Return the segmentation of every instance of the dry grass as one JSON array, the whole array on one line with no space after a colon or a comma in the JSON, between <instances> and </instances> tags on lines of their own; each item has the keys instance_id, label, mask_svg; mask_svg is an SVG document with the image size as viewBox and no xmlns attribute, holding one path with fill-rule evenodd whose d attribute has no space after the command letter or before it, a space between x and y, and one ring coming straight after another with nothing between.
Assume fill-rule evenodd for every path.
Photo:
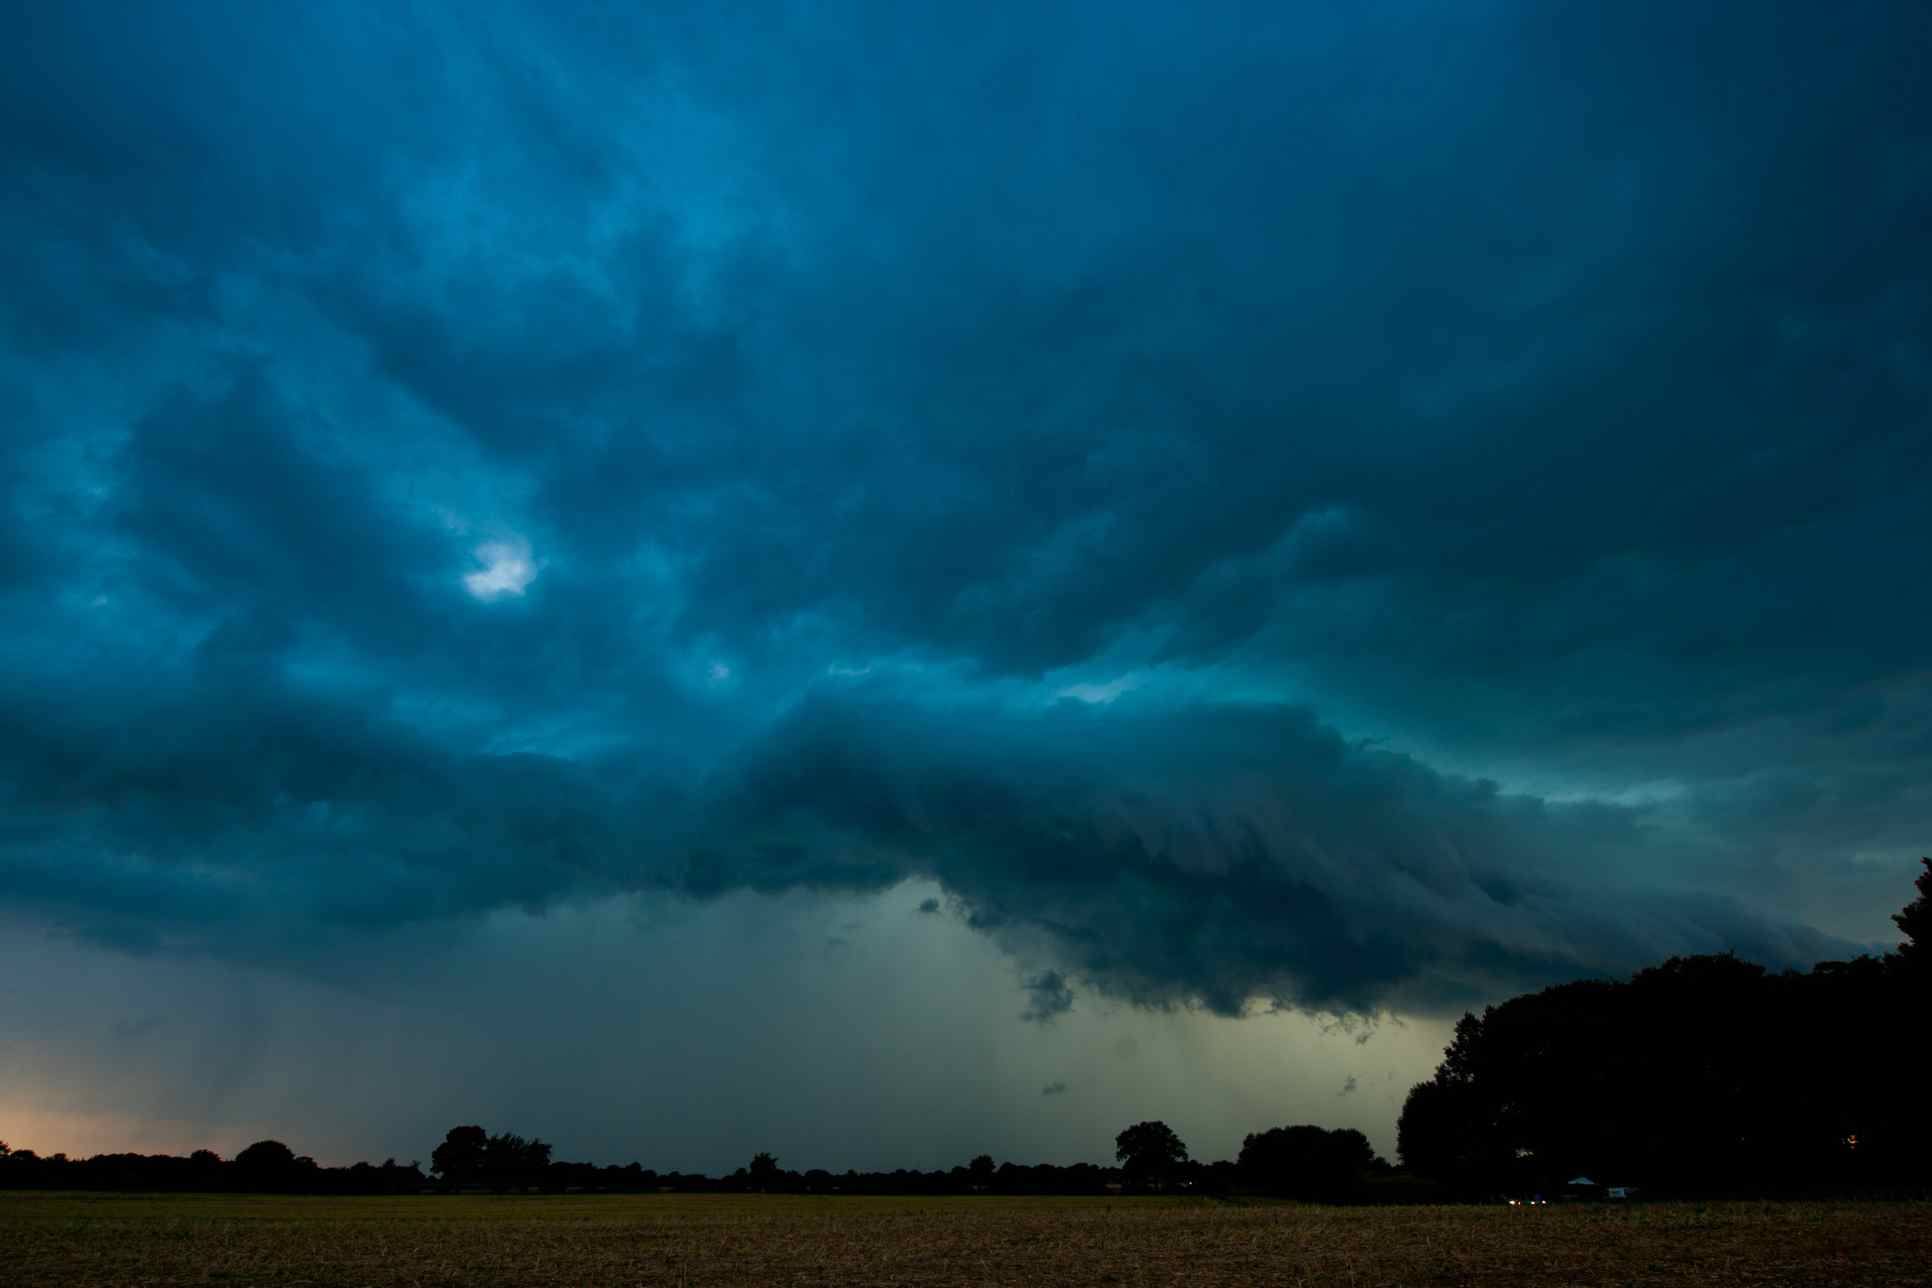
<instances>
[{"instance_id":1,"label":"dry grass","mask_svg":"<svg viewBox=\"0 0 1932 1288\"><path fill-rule=\"evenodd\" d=\"M1007 1284L1385 1285L1932 1285L1932 1206L1924 1204L1750 1203L1615 1207L1346 1209L1188 1200L698 1196L446 1197L321 1199L218 1196L57 1196L0 1194L0 1280L12 1285L161 1285L194 1284L419 1285Z\"/></svg>"}]
</instances>

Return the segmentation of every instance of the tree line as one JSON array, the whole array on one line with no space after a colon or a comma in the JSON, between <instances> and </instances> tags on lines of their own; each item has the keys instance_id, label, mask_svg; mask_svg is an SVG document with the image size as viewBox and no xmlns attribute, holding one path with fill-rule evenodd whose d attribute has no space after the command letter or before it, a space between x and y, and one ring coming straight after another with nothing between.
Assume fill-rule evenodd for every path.
<instances>
[{"instance_id":1,"label":"tree line","mask_svg":"<svg viewBox=\"0 0 1932 1288\"><path fill-rule=\"evenodd\" d=\"M432 1183L416 1162L401 1166L393 1157L378 1165L362 1161L347 1167L322 1167L310 1156L298 1156L283 1142L267 1139L250 1145L228 1160L211 1150L200 1149L185 1157L162 1154L110 1153L72 1159L63 1152L42 1156L30 1149L12 1149L0 1140L0 1189L94 1190L346 1194L407 1194L421 1191Z\"/></svg>"},{"instance_id":2,"label":"tree line","mask_svg":"<svg viewBox=\"0 0 1932 1288\"><path fill-rule=\"evenodd\" d=\"M1118 1133L1113 1165L998 1163L985 1153L948 1170L788 1171L767 1151L724 1176L554 1160L549 1142L469 1124L452 1128L422 1163L324 1167L275 1140L257 1141L228 1161L205 1148L185 1157L120 1153L77 1159L0 1146L0 1188L404 1194L430 1192L752 1192L835 1194L1089 1194L1179 1191L1218 1195L1257 1194L1326 1202L1411 1202L1557 1191L1578 1175L1659 1195L1926 1189L1922 1168L1932 1156L1932 1104L1922 1052L1932 992L1932 858L1916 880L1917 898L1894 917L1904 937L1895 952L1777 973L1728 955L1676 957L1623 981L1589 980L1555 986L1462 1016L1433 1076L1411 1089L1397 1124L1399 1169L1377 1156L1362 1132L1303 1124L1250 1133L1235 1160L1198 1161L1166 1123L1147 1120Z\"/></svg>"},{"instance_id":3,"label":"tree line","mask_svg":"<svg viewBox=\"0 0 1932 1288\"><path fill-rule=\"evenodd\" d=\"M328 1168L274 1140L255 1142L229 1161L205 1149L188 1156L105 1154L81 1160L0 1146L0 1188L350 1194L589 1192L746 1192L832 1194L1092 1194L1153 1192L1254 1193L1339 1201L1359 1201L1379 1186L1390 1200L1402 1198L1399 1181L1360 1131L1306 1125L1276 1128L1248 1136L1236 1160L1193 1161L1186 1146L1165 1122L1133 1124L1118 1135L1114 1165L998 1163L985 1153L951 1169L875 1171L787 1170L767 1151L727 1175L654 1171L635 1162L620 1166L553 1160L553 1147L543 1140L468 1124L452 1128L433 1150L427 1172L419 1161Z\"/></svg>"}]
</instances>

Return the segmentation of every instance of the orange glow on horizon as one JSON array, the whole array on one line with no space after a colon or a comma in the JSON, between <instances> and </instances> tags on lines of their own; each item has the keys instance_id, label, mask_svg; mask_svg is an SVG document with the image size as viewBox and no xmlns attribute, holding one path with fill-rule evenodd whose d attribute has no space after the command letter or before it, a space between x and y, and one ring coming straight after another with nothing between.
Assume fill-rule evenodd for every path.
<instances>
[{"instance_id":1,"label":"orange glow on horizon","mask_svg":"<svg viewBox=\"0 0 1932 1288\"><path fill-rule=\"evenodd\" d=\"M50 1109L11 1101L0 1101L0 1136L14 1151L29 1150L45 1158L60 1152L77 1159L105 1153L126 1153L187 1155L198 1149L211 1149L228 1159L254 1141L276 1135L263 1124L214 1124L175 1119L155 1119L108 1111ZM299 1153L311 1153L298 1142L287 1142Z\"/></svg>"}]
</instances>

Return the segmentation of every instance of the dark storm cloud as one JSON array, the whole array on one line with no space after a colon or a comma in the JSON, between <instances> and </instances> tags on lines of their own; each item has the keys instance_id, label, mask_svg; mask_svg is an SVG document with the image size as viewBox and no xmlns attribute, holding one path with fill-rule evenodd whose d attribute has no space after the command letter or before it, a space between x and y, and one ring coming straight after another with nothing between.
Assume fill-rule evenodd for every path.
<instances>
[{"instance_id":1,"label":"dark storm cloud","mask_svg":"<svg viewBox=\"0 0 1932 1288\"><path fill-rule=\"evenodd\" d=\"M615 803L628 795L581 766L551 757L456 752L393 720L261 673L263 657L281 641L246 624L222 627L198 648L192 680L156 693L133 685L99 691L90 706L9 694L0 715L10 807L0 858L9 897L100 937L137 944L170 937L195 948L243 952L303 950L305 940L359 927L380 928L516 904L539 906L567 891L608 887L628 873L636 843Z\"/></svg>"},{"instance_id":2,"label":"dark storm cloud","mask_svg":"<svg viewBox=\"0 0 1932 1288\"><path fill-rule=\"evenodd\" d=\"M1649 810L1592 803L1559 804L1500 792L1494 783L1443 776L1407 757L1350 744L1301 710L1237 706L1139 709L1127 698L1105 709L1068 702L1030 712L927 710L897 694L816 699L792 715L712 805L717 818L749 833L736 852L737 884L772 885L792 877L859 885L882 869L937 878L962 901L969 922L1018 947L1042 945L1104 989L1144 1003L1197 1002L1234 1014L1252 997L1340 1010L1369 1010L1392 1001L1431 1010L1534 980L1621 972L1669 954L1733 949L1756 960L1799 962L1854 948L1799 925L1771 923L1722 896L1629 880L1644 855L1670 843L1651 834ZM1068 978L1053 970L1029 979L1030 1016L1047 1017L1072 1005ZM721 882L714 861L702 881Z\"/></svg>"},{"instance_id":3,"label":"dark storm cloud","mask_svg":"<svg viewBox=\"0 0 1932 1288\"><path fill-rule=\"evenodd\" d=\"M280 640L230 625L199 645L195 680L177 693L106 696L95 712L19 701L6 711L13 808L6 869L13 899L112 942L171 941L220 952L286 952L355 932L617 889L658 889L705 899L739 889L873 892L916 876L942 881L972 924L1017 949L1049 951L1108 992L1152 1005L1194 1001L1233 1014L1250 998L1358 1011L1396 1002L1432 1011L1542 979L1624 971L1669 953L1734 949L1758 960L1793 963L1850 948L1798 926L1772 924L1719 897L1627 888L1616 877L1646 843L1637 811L1502 796L1491 783L1446 779L1403 757L1353 748L1301 711L1233 707L1141 712L1063 704L1029 712L923 710L911 695L814 698L700 796L634 778L626 757L596 763L451 749L412 729L259 671ZM1068 977L1052 969L1028 979L1028 1018L1047 1020L1073 1005Z\"/></svg>"},{"instance_id":4,"label":"dark storm cloud","mask_svg":"<svg viewBox=\"0 0 1932 1288\"><path fill-rule=\"evenodd\" d=\"M1064 976L1059 971L1047 971L1026 980L1021 987L1030 996L1026 1007L1020 1018L1032 1023L1047 1023L1073 1009L1074 995Z\"/></svg>"},{"instance_id":5,"label":"dark storm cloud","mask_svg":"<svg viewBox=\"0 0 1932 1288\"><path fill-rule=\"evenodd\" d=\"M1801 962L1882 926L1932 812L1925 663L1932 528L1921 481L1932 462L1932 36L1919 6L1790 4L1175 11L1144 6L942 14L894 5L779 11L749 28L671 6L593 20L488 5L472 12L64 5L23 12L0 71L1 229L18 251L0 271L0 899L116 941L300 953L333 936L620 889L873 891L932 877L972 925L1055 968L1037 976L1143 1001L1423 1007L1701 949Z\"/></svg>"}]
</instances>

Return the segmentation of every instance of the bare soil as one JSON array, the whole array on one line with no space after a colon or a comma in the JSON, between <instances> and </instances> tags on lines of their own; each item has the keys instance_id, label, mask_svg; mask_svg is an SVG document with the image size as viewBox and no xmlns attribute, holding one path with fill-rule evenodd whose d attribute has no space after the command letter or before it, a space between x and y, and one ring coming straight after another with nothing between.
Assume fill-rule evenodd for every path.
<instances>
[{"instance_id":1,"label":"bare soil","mask_svg":"<svg viewBox=\"0 0 1932 1288\"><path fill-rule=\"evenodd\" d=\"M1539 1285L1846 1285L1932 1285L1932 1203L1728 1203L1612 1206L1333 1208L1285 1204L1149 1199L634 1196L339 1198L0 1194L0 1281L13 1285L643 1285L806 1284L873 1285L1254 1285Z\"/></svg>"}]
</instances>

